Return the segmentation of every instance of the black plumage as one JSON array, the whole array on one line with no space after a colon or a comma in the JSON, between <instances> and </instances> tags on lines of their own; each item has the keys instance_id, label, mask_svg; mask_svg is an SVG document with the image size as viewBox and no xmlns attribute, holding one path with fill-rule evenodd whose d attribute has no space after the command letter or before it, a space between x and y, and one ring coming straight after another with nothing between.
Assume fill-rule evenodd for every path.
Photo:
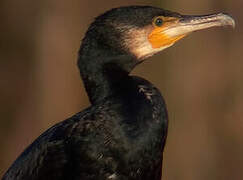
<instances>
[{"instance_id":1,"label":"black plumage","mask_svg":"<svg viewBox=\"0 0 243 180\"><path fill-rule=\"evenodd\" d=\"M161 26L168 16L169 23L173 20L177 22L184 17L180 14L153 7L145 6L132 6L113 9L96 18L89 28L82 43L79 53L78 64L85 87L92 105L90 107L66 120L55 125L46 131L31 144L19 157L8 170L4 176L3 180L77 180L103 180L107 179L120 180L160 180L161 176L163 155L163 150L166 142L168 122L167 112L165 103L158 89L145 79L138 77L129 75L133 68L147 57L152 55L170 46L168 43L158 48L153 48L153 42L157 43L156 39L152 38L149 42L150 32L157 27L153 23L155 17L160 17L158 26ZM171 38L171 45L174 43L172 36ZM168 38L160 41L168 41Z\"/></svg>"}]
</instances>

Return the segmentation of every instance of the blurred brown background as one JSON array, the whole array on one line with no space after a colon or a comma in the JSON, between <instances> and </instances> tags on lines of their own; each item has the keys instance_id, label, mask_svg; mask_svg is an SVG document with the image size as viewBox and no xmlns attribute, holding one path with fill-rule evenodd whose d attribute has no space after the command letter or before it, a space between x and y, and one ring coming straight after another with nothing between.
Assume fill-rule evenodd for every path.
<instances>
[{"instance_id":1,"label":"blurred brown background","mask_svg":"<svg viewBox=\"0 0 243 180\"><path fill-rule=\"evenodd\" d=\"M169 133L166 147L163 172L165 180L238 180L243 179L243 61L242 57L243 47L243 14L242 10L243 0L205 0L201 1L187 0L157 0L151 1L147 0L109 0L105 1L91 0L74 0L70 1L54 0L35 1L31 0L0 0L0 116L0 177L23 150L36 138L49 127L58 122L89 106L88 100L76 66L77 52L82 38L89 24L95 16L113 7L124 5L154 5L186 14L205 14L222 11L230 13L236 20L236 28L215 28L192 34L172 47L153 57L138 67L133 73L144 77L152 82L162 91L168 106L170 121Z\"/></svg>"}]
</instances>

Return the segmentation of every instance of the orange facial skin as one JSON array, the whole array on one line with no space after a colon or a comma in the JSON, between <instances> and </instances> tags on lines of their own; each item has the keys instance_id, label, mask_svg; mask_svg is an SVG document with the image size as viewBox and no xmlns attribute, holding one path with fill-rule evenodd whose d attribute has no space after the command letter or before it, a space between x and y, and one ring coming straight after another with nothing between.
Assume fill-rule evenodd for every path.
<instances>
[{"instance_id":1,"label":"orange facial skin","mask_svg":"<svg viewBox=\"0 0 243 180\"><path fill-rule=\"evenodd\" d=\"M159 48L173 45L174 43L185 36L185 34L173 37L170 37L167 33L166 35L166 30L170 28L169 27L173 26L177 24L179 20L178 18L170 17L161 17L163 20L163 25L160 27L159 27L155 25L154 24L154 28L150 34L149 33L148 39L151 44L152 48Z\"/></svg>"}]
</instances>

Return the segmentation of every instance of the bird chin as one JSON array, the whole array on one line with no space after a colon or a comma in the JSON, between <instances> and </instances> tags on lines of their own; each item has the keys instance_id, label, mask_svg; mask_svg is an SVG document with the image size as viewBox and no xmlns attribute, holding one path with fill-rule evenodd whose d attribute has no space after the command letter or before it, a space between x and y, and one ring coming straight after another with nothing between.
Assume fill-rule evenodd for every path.
<instances>
[{"instance_id":1,"label":"bird chin","mask_svg":"<svg viewBox=\"0 0 243 180\"><path fill-rule=\"evenodd\" d=\"M140 56L136 57L141 61L143 61L152 56L162 51L167 48L171 47L174 43L171 44L157 48L154 48L150 49L150 52L145 53L147 52L141 53L140 52Z\"/></svg>"}]
</instances>

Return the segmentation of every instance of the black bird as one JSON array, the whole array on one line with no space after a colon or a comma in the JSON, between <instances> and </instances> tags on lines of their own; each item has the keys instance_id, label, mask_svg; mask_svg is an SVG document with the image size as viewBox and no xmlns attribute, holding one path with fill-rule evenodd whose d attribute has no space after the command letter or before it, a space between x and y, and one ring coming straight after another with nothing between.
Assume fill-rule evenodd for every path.
<instances>
[{"instance_id":1,"label":"black bird","mask_svg":"<svg viewBox=\"0 0 243 180\"><path fill-rule=\"evenodd\" d=\"M129 75L133 68L147 58L168 47L191 32L215 26L229 25L234 26L234 20L229 16L223 13L200 16L188 16L154 7L146 6L130 6L113 9L96 18L89 28L82 42L78 59L78 66L87 92L92 105L85 110L80 112L68 119L53 126L36 139L18 158L3 176L3 180L130 180L157 180L161 179L163 152L167 136L168 120L166 106L162 96L157 88L145 79Z\"/></svg>"}]
</instances>

